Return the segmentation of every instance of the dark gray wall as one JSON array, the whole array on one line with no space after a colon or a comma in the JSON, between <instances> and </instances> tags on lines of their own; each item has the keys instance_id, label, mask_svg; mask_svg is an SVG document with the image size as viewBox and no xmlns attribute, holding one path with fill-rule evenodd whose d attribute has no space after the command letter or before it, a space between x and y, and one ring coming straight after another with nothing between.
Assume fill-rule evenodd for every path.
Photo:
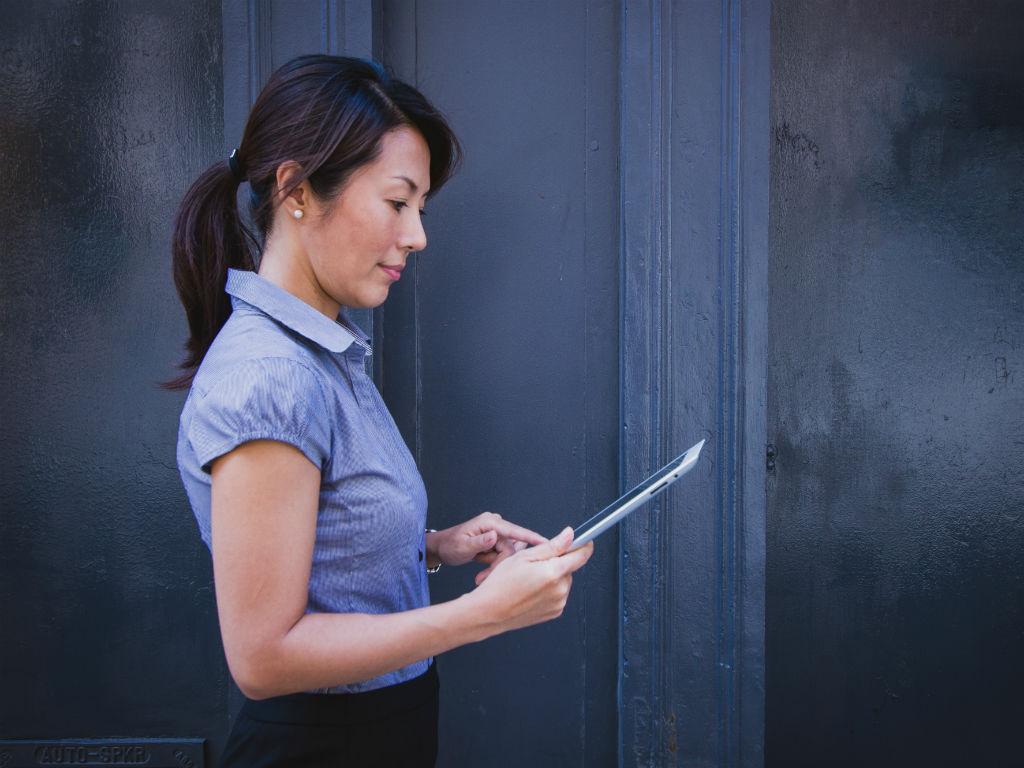
<instances>
[{"instance_id":1,"label":"dark gray wall","mask_svg":"<svg viewBox=\"0 0 1024 768\"><path fill-rule=\"evenodd\" d=\"M1005 765L1018 763L1023 680L1024 592L1019 560L1024 547L1024 378L1024 18L1019 3L988 0L814 1L775 0L773 7L769 436L777 447L777 465L769 480L767 671L767 764L775 766Z\"/></svg>"},{"instance_id":2,"label":"dark gray wall","mask_svg":"<svg viewBox=\"0 0 1024 768\"><path fill-rule=\"evenodd\" d=\"M226 723L227 678L217 634L208 554L199 542L174 464L176 421L182 397L157 390L157 381L170 377L185 334L184 318L169 283L169 234L172 212L191 179L221 150L220 3L66 2L0 4L0 234L0 354L3 369L0 432L0 738L183 736L220 740Z\"/></svg>"}]
</instances>

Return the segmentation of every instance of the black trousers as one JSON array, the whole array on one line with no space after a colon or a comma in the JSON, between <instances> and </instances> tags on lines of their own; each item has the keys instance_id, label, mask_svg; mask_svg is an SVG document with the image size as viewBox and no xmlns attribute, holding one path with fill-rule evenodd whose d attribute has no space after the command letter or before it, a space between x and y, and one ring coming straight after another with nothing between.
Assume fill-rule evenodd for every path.
<instances>
[{"instance_id":1,"label":"black trousers","mask_svg":"<svg viewBox=\"0 0 1024 768\"><path fill-rule=\"evenodd\" d=\"M436 763L439 684L435 664L431 664L429 670L418 678L385 688L358 694L295 694L257 701L246 700L235 722L222 759L222 768L254 768L378 766L412 768L432 768Z\"/></svg>"}]
</instances>

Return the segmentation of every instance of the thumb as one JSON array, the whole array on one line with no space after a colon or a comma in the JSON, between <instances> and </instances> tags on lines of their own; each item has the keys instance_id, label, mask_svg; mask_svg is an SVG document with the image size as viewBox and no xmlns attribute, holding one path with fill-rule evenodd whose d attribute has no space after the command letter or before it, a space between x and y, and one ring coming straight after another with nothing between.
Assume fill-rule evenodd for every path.
<instances>
[{"instance_id":1,"label":"thumb","mask_svg":"<svg viewBox=\"0 0 1024 768\"><path fill-rule=\"evenodd\" d=\"M495 546L498 537L496 532L492 531L488 531L472 538L471 542L475 553L481 553L489 551Z\"/></svg>"},{"instance_id":2,"label":"thumb","mask_svg":"<svg viewBox=\"0 0 1024 768\"><path fill-rule=\"evenodd\" d=\"M573 541L574 533L572 527L566 527L563 531L548 541L532 548L529 551L535 554L533 559L541 560L560 556L566 552Z\"/></svg>"}]
</instances>

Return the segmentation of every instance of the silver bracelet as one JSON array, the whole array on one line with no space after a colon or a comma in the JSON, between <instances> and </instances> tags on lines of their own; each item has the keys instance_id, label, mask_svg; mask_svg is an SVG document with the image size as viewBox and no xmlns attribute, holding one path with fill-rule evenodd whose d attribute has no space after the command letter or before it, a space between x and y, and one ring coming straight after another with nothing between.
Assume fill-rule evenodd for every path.
<instances>
[{"instance_id":1,"label":"silver bracelet","mask_svg":"<svg viewBox=\"0 0 1024 768\"><path fill-rule=\"evenodd\" d=\"M438 565L432 568L427 567L426 571L428 574L432 574L437 573L440 569L443 563L442 564L439 559ZM426 529L426 533L437 533L437 529L430 529ZM424 552L424 561L426 561L426 552Z\"/></svg>"}]
</instances>

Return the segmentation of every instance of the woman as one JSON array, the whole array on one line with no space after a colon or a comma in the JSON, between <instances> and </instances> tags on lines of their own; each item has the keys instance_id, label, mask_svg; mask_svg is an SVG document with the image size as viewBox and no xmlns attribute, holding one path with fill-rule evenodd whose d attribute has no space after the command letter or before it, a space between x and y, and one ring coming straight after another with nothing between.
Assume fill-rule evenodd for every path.
<instances>
[{"instance_id":1,"label":"woman","mask_svg":"<svg viewBox=\"0 0 1024 768\"><path fill-rule=\"evenodd\" d=\"M206 170L187 193L176 218L173 246L175 280L191 329L183 375L172 385L191 388L179 422L178 463L203 539L211 549L222 637L231 674L247 698L225 750L226 765L433 765L436 756L437 682L432 657L451 648L561 615L574 572L586 562L593 545L569 553L571 528L551 540L488 513L441 532L425 531L427 498L414 462L364 368L368 340L340 313L342 306L369 308L382 303L411 255L427 244L420 218L424 204L446 181L458 161L458 144L443 118L416 90L362 60L309 55L289 62L272 76L252 108L241 143L230 159ZM445 604L429 605L426 571L474 560L486 564L473 591ZM237 187L248 180L252 216L261 244L258 260L236 209Z\"/></svg>"}]
</instances>

